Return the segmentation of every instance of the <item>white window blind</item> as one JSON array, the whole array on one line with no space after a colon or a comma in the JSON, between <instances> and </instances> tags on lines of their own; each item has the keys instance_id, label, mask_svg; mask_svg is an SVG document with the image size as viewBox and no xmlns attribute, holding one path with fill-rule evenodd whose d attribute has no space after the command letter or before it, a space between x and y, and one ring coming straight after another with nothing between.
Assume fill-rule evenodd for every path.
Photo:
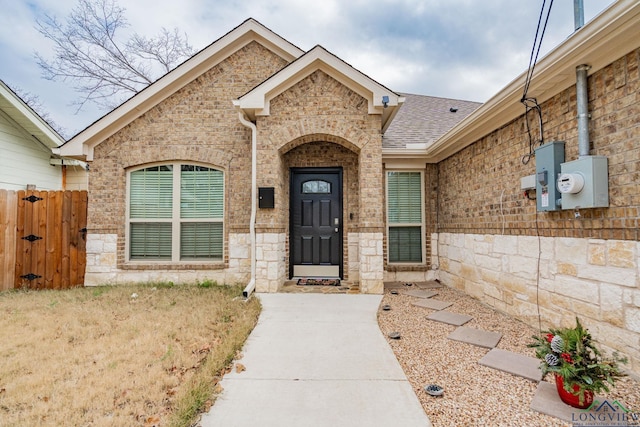
<instances>
[{"instance_id":1,"label":"white window blind","mask_svg":"<svg viewBox=\"0 0 640 427\"><path fill-rule=\"evenodd\" d=\"M171 165L154 167L133 171L130 176L130 218L171 218L172 214L173 184L173 174Z\"/></svg>"},{"instance_id":2,"label":"white window blind","mask_svg":"<svg viewBox=\"0 0 640 427\"><path fill-rule=\"evenodd\" d=\"M388 171L387 176L387 202L388 224L388 252L389 262L396 263L422 263L423 242L422 235L423 212L422 191L422 174L418 172L402 172Z\"/></svg>"},{"instance_id":3,"label":"white window blind","mask_svg":"<svg viewBox=\"0 0 640 427\"><path fill-rule=\"evenodd\" d=\"M128 236L129 256L130 260L168 260L173 262L183 260L223 260L224 228L224 175L222 171L198 165L180 164L171 164L150 167L133 171L129 174L129 232Z\"/></svg>"}]
</instances>

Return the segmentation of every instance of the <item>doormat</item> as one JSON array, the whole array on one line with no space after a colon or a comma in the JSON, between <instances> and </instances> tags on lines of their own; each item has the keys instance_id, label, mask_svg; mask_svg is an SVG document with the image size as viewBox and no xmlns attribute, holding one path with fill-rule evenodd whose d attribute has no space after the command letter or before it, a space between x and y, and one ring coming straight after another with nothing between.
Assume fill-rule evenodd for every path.
<instances>
[{"instance_id":1,"label":"doormat","mask_svg":"<svg viewBox=\"0 0 640 427\"><path fill-rule=\"evenodd\" d=\"M340 286L340 279L332 279L306 278L302 278L298 280L297 285L306 286Z\"/></svg>"}]
</instances>

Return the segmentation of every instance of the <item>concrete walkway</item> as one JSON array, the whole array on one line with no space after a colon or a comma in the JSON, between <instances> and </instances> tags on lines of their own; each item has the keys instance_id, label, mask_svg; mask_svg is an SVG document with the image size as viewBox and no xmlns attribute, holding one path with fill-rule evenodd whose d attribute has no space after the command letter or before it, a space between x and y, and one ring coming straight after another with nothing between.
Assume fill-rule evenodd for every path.
<instances>
[{"instance_id":1,"label":"concrete walkway","mask_svg":"<svg viewBox=\"0 0 640 427\"><path fill-rule=\"evenodd\" d=\"M379 330L376 315L382 296L377 295L313 294L258 294L263 306L263 311L243 350L244 357L240 361L247 369L243 372L231 372L220 381L224 390L208 413L203 415L200 423L201 427L294 427L328 426L371 427L381 426L426 427L431 424L385 338Z\"/></svg>"}]
</instances>

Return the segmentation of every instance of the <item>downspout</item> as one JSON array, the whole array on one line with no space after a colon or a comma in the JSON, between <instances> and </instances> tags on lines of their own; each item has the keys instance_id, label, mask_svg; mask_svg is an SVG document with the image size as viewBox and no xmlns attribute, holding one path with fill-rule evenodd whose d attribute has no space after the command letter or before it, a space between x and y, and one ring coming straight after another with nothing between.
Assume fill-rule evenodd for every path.
<instances>
[{"instance_id":1,"label":"downspout","mask_svg":"<svg viewBox=\"0 0 640 427\"><path fill-rule=\"evenodd\" d=\"M578 130L578 144L579 158L589 156L590 151L589 130L588 94L587 77L590 66L582 64L576 67L576 96L577 108Z\"/></svg>"},{"instance_id":2,"label":"downspout","mask_svg":"<svg viewBox=\"0 0 640 427\"><path fill-rule=\"evenodd\" d=\"M251 129L251 144L252 148L251 153L252 159L251 174L252 178L251 183L251 212L249 228L250 226L250 247L251 269L250 281L249 282L243 291L243 298L248 298L255 289L256 285L255 281L256 273L256 235L255 230L256 214L257 174L257 130L256 125L247 119L243 111L239 111L239 120L244 126Z\"/></svg>"}]
</instances>

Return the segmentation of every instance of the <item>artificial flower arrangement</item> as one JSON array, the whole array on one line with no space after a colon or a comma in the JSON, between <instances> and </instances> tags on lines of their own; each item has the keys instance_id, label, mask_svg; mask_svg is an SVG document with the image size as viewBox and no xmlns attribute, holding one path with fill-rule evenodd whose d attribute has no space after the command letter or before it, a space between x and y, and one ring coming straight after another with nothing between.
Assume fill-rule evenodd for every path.
<instances>
[{"instance_id":1,"label":"artificial flower arrangement","mask_svg":"<svg viewBox=\"0 0 640 427\"><path fill-rule=\"evenodd\" d=\"M594 344L589 331L582 326L578 318L576 318L576 326L572 328L551 329L543 332L541 336L533 336L534 342L528 345L535 349L536 357L542 361L540 367L543 377L552 372L556 378L557 387L561 398L567 403L577 407L588 407L593 400L593 395L602 391L609 392L609 386L615 385L616 379L625 375L621 370L619 364L626 363L626 359L618 358L615 353L612 358L605 358ZM569 393L569 397L563 396L562 389Z\"/></svg>"}]
</instances>

